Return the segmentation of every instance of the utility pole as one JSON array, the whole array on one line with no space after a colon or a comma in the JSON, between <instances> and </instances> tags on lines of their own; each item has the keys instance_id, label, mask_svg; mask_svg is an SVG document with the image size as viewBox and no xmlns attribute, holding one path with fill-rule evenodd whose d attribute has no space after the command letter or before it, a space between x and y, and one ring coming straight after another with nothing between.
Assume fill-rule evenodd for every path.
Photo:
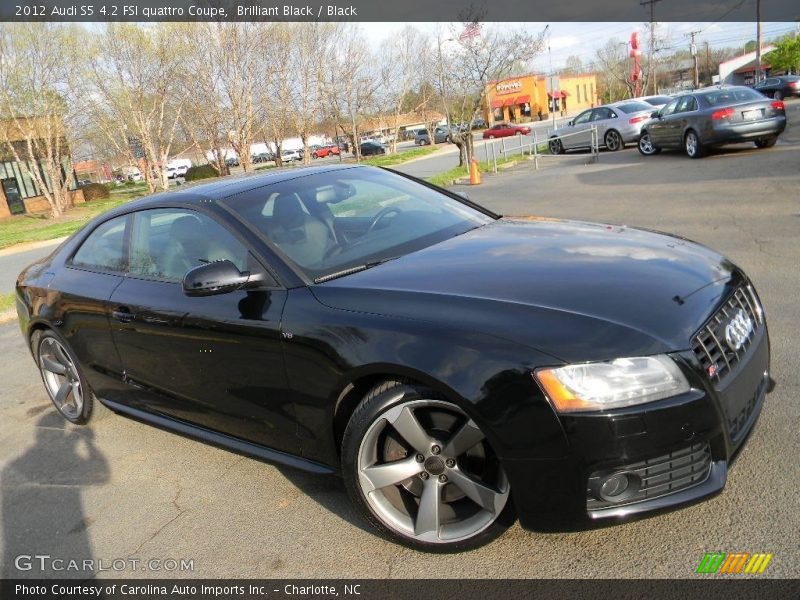
<instances>
[{"instance_id":1,"label":"utility pole","mask_svg":"<svg viewBox=\"0 0 800 600\"><path fill-rule=\"evenodd\" d=\"M639 2L641 6L649 5L650 9L650 38L649 61L649 65L653 82L653 91L654 95L658 93L657 88L657 79L654 56L655 49L654 48L654 4L662 0L644 0Z\"/></svg>"},{"instance_id":2,"label":"utility pole","mask_svg":"<svg viewBox=\"0 0 800 600\"><path fill-rule=\"evenodd\" d=\"M701 32L699 31L693 31L686 35L691 36L691 40L690 51L693 59L694 75L694 89L699 88L699 76L698 63L697 48L695 42L695 36Z\"/></svg>"},{"instance_id":3,"label":"utility pole","mask_svg":"<svg viewBox=\"0 0 800 600\"><path fill-rule=\"evenodd\" d=\"M713 76L710 70L710 55L709 42L705 40L706 58L706 70L709 78L708 85L713 85Z\"/></svg>"},{"instance_id":4,"label":"utility pole","mask_svg":"<svg viewBox=\"0 0 800 600\"><path fill-rule=\"evenodd\" d=\"M754 79L754 84L759 82L762 68L761 57L762 35L760 14L761 0L757 0L756 4L757 30L756 60L756 69Z\"/></svg>"}]
</instances>

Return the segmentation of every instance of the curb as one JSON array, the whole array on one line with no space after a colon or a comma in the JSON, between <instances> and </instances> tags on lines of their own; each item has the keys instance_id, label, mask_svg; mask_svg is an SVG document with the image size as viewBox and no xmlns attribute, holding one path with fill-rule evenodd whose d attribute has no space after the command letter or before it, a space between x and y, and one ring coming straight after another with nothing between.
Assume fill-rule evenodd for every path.
<instances>
[{"instance_id":1,"label":"curb","mask_svg":"<svg viewBox=\"0 0 800 600\"><path fill-rule=\"evenodd\" d=\"M65 240L70 236L64 236L57 238L33 242L23 242L1 249L0 250L0 257L14 254L30 250L34 250L40 248L58 244Z\"/></svg>"}]
</instances>

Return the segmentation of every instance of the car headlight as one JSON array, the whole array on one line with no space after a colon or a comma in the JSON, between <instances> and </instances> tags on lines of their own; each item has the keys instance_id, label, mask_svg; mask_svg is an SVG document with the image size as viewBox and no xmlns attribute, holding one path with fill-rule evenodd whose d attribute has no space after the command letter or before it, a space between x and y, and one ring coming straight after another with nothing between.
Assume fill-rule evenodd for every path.
<instances>
[{"instance_id":1,"label":"car headlight","mask_svg":"<svg viewBox=\"0 0 800 600\"><path fill-rule=\"evenodd\" d=\"M605 362L569 365L556 368L539 370L534 374L559 412L602 410L645 403L684 393L690 389L688 382L674 361L665 354L646 357L623 358Z\"/></svg>"}]
</instances>

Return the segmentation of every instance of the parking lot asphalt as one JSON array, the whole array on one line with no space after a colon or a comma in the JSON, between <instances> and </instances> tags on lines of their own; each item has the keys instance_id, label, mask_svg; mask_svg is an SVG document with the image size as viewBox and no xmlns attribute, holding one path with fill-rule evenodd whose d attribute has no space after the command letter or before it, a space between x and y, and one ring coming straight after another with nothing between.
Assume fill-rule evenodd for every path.
<instances>
[{"instance_id":1,"label":"parking lot asphalt","mask_svg":"<svg viewBox=\"0 0 800 600\"><path fill-rule=\"evenodd\" d=\"M654 517L604 529L560 534L527 532L516 526L493 544L470 553L432 557L379 540L352 509L338 478L314 476L247 458L102 411L100 419L83 428L65 424L51 406L15 323L0 326L0 475L2 570L5 577L38 577L41 570L18 571L13 563L18 555L46 554L64 559L193 559L193 571L169 572L135 569L102 572L101 576L286 577L577 577L692 577L705 551L775 553L764 577L800 577L800 497L798 493L800 442L800 346L797 342L800 299L800 127L794 125L769 151L738 145L695 161L675 152L644 158L635 149L601 154L599 163L586 165L586 154L553 158L537 172L529 161L466 189L471 198L507 215L530 215L621 223L673 232L721 250L748 272L763 298L770 328L776 389L768 396L757 428L730 471L725 491L709 501ZM790 122L800 123L800 102L790 104ZM86 578L86 573L49 571L45 574Z\"/></svg>"}]
</instances>

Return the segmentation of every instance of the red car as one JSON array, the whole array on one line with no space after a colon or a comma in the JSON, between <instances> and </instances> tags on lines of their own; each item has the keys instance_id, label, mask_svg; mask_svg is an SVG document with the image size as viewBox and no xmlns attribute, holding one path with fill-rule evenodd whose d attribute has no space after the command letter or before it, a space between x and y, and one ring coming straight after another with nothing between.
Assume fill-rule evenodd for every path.
<instances>
[{"instance_id":1,"label":"red car","mask_svg":"<svg viewBox=\"0 0 800 600\"><path fill-rule=\"evenodd\" d=\"M527 135L531 133L531 128L527 126L521 126L508 123L496 123L491 128L487 129L483 132L483 139L490 139L513 136L516 135Z\"/></svg>"},{"instance_id":2,"label":"red car","mask_svg":"<svg viewBox=\"0 0 800 600\"><path fill-rule=\"evenodd\" d=\"M322 158L331 155L339 155L340 151L339 146L335 144L331 144L320 148L312 153L313 158Z\"/></svg>"}]
</instances>

